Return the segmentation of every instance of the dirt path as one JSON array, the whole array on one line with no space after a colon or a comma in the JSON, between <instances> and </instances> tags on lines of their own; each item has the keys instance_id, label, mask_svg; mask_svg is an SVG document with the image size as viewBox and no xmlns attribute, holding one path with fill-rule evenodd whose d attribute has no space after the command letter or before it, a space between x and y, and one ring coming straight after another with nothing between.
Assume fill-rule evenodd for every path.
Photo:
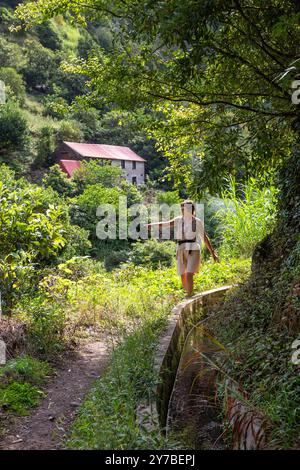
<instances>
[{"instance_id":1,"label":"dirt path","mask_svg":"<svg viewBox=\"0 0 300 470\"><path fill-rule=\"evenodd\" d=\"M63 442L67 435L70 425L74 419L76 412L84 397L89 390L93 382L102 372L107 362L108 356L108 351L105 343L101 341L93 341L83 346L77 354L65 359L62 364L58 369L56 375L49 380L46 391L47 397L43 399L39 406L33 410L30 416L22 417L17 417L11 422L9 433L1 440L0 449L5 450L25 450L34 449L53 450L63 448Z\"/></svg>"}]
</instances>

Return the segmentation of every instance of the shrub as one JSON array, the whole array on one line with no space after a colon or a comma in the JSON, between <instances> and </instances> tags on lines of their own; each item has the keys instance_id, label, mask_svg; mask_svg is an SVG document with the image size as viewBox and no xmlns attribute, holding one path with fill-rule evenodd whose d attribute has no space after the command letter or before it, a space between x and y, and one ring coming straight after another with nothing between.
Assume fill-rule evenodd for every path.
<instances>
[{"instance_id":1,"label":"shrub","mask_svg":"<svg viewBox=\"0 0 300 470\"><path fill-rule=\"evenodd\" d=\"M53 155L56 145L54 130L51 126L46 126L41 128L39 137L37 143L36 147L37 153L35 164L37 167L44 166L48 165L52 163Z\"/></svg>"},{"instance_id":2,"label":"shrub","mask_svg":"<svg viewBox=\"0 0 300 470\"><path fill-rule=\"evenodd\" d=\"M44 99L44 104L46 113L51 116L55 118L62 119L67 112L68 110L68 104L66 100L62 97L57 95L47 95ZM61 125L60 133L66 132L67 131L63 130Z\"/></svg>"},{"instance_id":3,"label":"shrub","mask_svg":"<svg viewBox=\"0 0 300 470\"><path fill-rule=\"evenodd\" d=\"M80 125L77 121L73 120L62 120L59 124L59 128L57 132L56 138L58 143L62 142L63 141L74 141L78 142L82 141L83 137L83 134Z\"/></svg>"},{"instance_id":4,"label":"shrub","mask_svg":"<svg viewBox=\"0 0 300 470\"><path fill-rule=\"evenodd\" d=\"M32 279L36 272L33 268L33 264L42 263L53 261L66 242L63 235L68 227L68 219L67 214L63 206L56 206L51 204L54 195L48 191L20 180L20 184L12 180L13 176L12 172L7 171L8 182L0 180L0 197L1 201L0 224L1 235L0 242L0 279L4 312L10 312L13 305L26 290L34 288L34 283Z\"/></svg>"},{"instance_id":5,"label":"shrub","mask_svg":"<svg viewBox=\"0 0 300 470\"><path fill-rule=\"evenodd\" d=\"M2 6L0 8L0 23L2 23L4 25L9 25L13 23L14 18L13 11L10 9L9 9Z\"/></svg>"},{"instance_id":6,"label":"shrub","mask_svg":"<svg viewBox=\"0 0 300 470\"><path fill-rule=\"evenodd\" d=\"M127 198L127 203L129 207L133 204L140 203L142 200L142 195L138 188L133 184L129 183L126 179L122 179L120 185L120 187L126 196Z\"/></svg>"},{"instance_id":7,"label":"shrub","mask_svg":"<svg viewBox=\"0 0 300 470\"><path fill-rule=\"evenodd\" d=\"M56 191L60 194L67 197L73 195L75 191L75 186L72 180L68 178L67 174L60 169L59 165L56 164L51 167L46 174L43 179L43 183L45 187L49 187Z\"/></svg>"},{"instance_id":8,"label":"shrub","mask_svg":"<svg viewBox=\"0 0 300 470\"><path fill-rule=\"evenodd\" d=\"M85 35L80 37L78 41L77 52L79 57L85 59L87 59L91 51L97 47L98 46L94 39L87 33Z\"/></svg>"},{"instance_id":9,"label":"shrub","mask_svg":"<svg viewBox=\"0 0 300 470\"><path fill-rule=\"evenodd\" d=\"M57 254L58 250L64 246L65 241L62 236L63 226L63 211L62 207L56 207L49 205L46 211L40 210L40 204L39 200L42 189L29 184L27 188L17 188L12 191L5 187L4 183L0 183L1 212L0 213L0 226L2 235L0 241L0 251L2 257L21 250L33 254L33 260L38 261L44 259L48 259L53 255Z\"/></svg>"},{"instance_id":10,"label":"shrub","mask_svg":"<svg viewBox=\"0 0 300 470\"><path fill-rule=\"evenodd\" d=\"M32 288L34 273L34 266L32 262L33 255L22 250L21 250L20 251L6 255L0 257L0 279L2 302L2 309L4 313L10 313L15 302L17 302L21 295Z\"/></svg>"},{"instance_id":11,"label":"shrub","mask_svg":"<svg viewBox=\"0 0 300 470\"><path fill-rule=\"evenodd\" d=\"M82 193L86 187L91 185L100 184L106 188L112 188L120 185L121 175L122 177L122 171L120 167L113 166L107 163L101 164L99 162L91 161L83 161L80 168L74 171L73 177L73 181L77 188L78 193Z\"/></svg>"},{"instance_id":12,"label":"shrub","mask_svg":"<svg viewBox=\"0 0 300 470\"><path fill-rule=\"evenodd\" d=\"M1 164L0 167L0 182L4 183L7 188L12 189L17 187L18 186L22 186L26 185L25 181L23 180L19 180L18 183L15 177L15 172L5 164Z\"/></svg>"},{"instance_id":13,"label":"shrub","mask_svg":"<svg viewBox=\"0 0 300 470\"><path fill-rule=\"evenodd\" d=\"M8 104L0 106L0 134L1 138L0 143L0 150L3 154L3 151L11 151L20 150L24 149L26 143L27 127L27 122L22 112L16 105L12 103L8 103Z\"/></svg>"},{"instance_id":14,"label":"shrub","mask_svg":"<svg viewBox=\"0 0 300 470\"><path fill-rule=\"evenodd\" d=\"M158 191L156 195L156 200L158 204L165 204L170 205L177 204L181 202L181 199L178 193L178 191Z\"/></svg>"},{"instance_id":15,"label":"shrub","mask_svg":"<svg viewBox=\"0 0 300 470\"><path fill-rule=\"evenodd\" d=\"M104 50L108 51L112 51L113 45L113 39L111 31L109 27L101 26L99 26L94 33L94 37L95 37L97 42Z\"/></svg>"},{"instance_id":16,"label":"shrub","mask_svg":"<svg viewBox=\"0 0 300 470\"><path fill-rule=\"evenodd\" d=\"M83 228L75 225L70 224L67 228L64 234L66 241L65 247L60 258L67 259L71 258L75 256L84 256L89 254L92 247L92 245L89 239L89 232Z\"/></svg>"},{"instance_id":17,"label":"shrub","mask_svg":"<svg viewBox=\"0 0 300 470\"><path fill-rule=\"evenodd\" d=\"M30 300L25 298L19 306L26 320L28 331L28 349L33 353L38 355L43 358L50 358L61 352L65 347L66 340L65 335L66 322L65 307L62 298L61 302L52 298L47 299L41 295Z\"/></svg>"},{"instance_id":18,"label":"shrub","mask_svg":"<svg viewBox=\"0 0 300 470\"><path fill-rule=\"evenodd\" d=\"M57 72L57 67L56 58L54 52L44 47L36 40L29 39L25 41L25 56L27 60L26 65L22 69L23 74L28 86L33 89L44 90L51 90L52 88L53 81Z\"/></svg>"},{"instance_id":19,"label":"shrub","mask_svg":"<svg viewBox=\"0 0 300 470\"><path fill-rule=\"evenodd\" d=\"M50 21L47 21L43 23L36 26L35 30L38 36L40 43L46 48L48 48L54 51L57 50L61 49L62 45L62 41L54 29Z\"/></svg>"},{"instance_id":20,"label":"shrub","mask_svg":"<svg viewBox=\"0 0 300 470\"><path fill-rule=\"evenodd\" d=\"M132 249L130 253L130 261L134 264L138 266L148 266L152 268L157 268L162 266L167 267L171 266L173 264L175 257L176 245L172 242L159 242L153 239L143 242L138 242L134 243Z\"/></svg>"},{"instance_id":21,"label":"shrub","mask_svg":"<svg viewBox=\"0 0 300 470\"><path fill-rule=\"evenodd\" d=\"M14 43L7 40L1 36L0 39L0 67L10 67L15 68L18 70L25 66L26 60L24 56L24 53L22 49L19 45Z\"/></svg>"},{"instance_id":22,"label":"shrub","mask_svg":"<svg viewBox=\"0 0 300 470\"><path fill-rule=\"evenodd\" d=\"M18 101L23 106L25 99L25 86L23 81L23 77L19 74L17 72L14 68L10 67L0 67L0 78L5 84L5 89L7 98Z\"/></svg>"},{"instance_id":23,"label":"shrub","mask_svg":"<svg viewBox=\"0 0 300 470\"><path fill-rule=\"evenodd\" d=\"M81 195L78 196L74 201L76 205L74 205L71 211L72 222L86 229L90 232L92 238L96 239L96 232L97 218L96 214L98 206L102 204L112 204L117 210L119 201L119 196L123 195L122 191L117 188L107 188L99 183L92 186L88 186Z\"/></svg>"},{"instance_id":24,"label":"shrub","mask_svg":"<svg viewBox=\"0 0 300 470\"><path fill-rule=\"evenodd\" d=\"M39 400L44 394L36 388L31 385L27 383L20 383L13 381L8 385L4 388L0 388L0 407L2 407L13 413L16 413L20 415L27 415L30 409L38 404Z\"/></svg>"},{"instance_id":25,"label":"shrub","mask_svg":"<svg viewBox=\"0 0 300 470\"><path fill-rule=\"evenodd\" d=\"M14 380L20 382L27 382L33 385L42 385L45 381L48 375L51 375L52 369L48 363L43 361L38 360L27 355L25 355L11 360L0 370L0 382L5 382Z\"/></svg>"}]
</instances>

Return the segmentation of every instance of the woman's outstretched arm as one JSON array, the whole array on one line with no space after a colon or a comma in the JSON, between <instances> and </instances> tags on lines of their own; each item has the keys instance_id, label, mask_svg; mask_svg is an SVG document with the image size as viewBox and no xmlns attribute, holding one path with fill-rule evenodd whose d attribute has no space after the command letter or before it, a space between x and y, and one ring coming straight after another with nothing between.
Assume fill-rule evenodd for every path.
<instances>
[{"instance_id":1,"label":"woman's outstretched arm","mask_svg":"<svg viewBox=\"0 0 300 470\"><path fill-rule=\"evenodd\" d=\"M155 222L147 224L146 223L146 227L158 226L159 228L164 227L165 227L169 226L173 228L176 219L175 218L168 221L159 222Z\"/></svg>"}]
</instances>

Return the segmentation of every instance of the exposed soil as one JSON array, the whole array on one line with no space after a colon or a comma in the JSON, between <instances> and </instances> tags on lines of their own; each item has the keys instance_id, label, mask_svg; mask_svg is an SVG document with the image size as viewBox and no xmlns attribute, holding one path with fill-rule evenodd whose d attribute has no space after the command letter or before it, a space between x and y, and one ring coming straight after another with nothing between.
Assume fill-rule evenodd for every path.
<instances>
[{"instance_id":1,"label":"exposed soil","mask_svg":"<svg viewBox=\"0 0 300 470\"><path fill-rule=\"evenodd\" d=\"M45 392L47 395L29 416L9 418L8 427L9 431L0 441L0 450L50 450L63 449L65 441L77 410L92 385L93 381L100 376L104 369L108 359L108 350L105 341L94 340L83 345L77 353L64 358L58 368L55 375L49 379Z\"/></svg>"}]
</instances>

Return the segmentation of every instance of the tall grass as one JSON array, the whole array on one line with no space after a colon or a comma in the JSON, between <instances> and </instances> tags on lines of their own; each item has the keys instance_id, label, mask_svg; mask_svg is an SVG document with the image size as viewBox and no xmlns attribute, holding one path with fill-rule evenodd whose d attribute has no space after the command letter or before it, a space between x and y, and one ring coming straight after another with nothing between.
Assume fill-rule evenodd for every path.
<instances>
[{"instance_id":1,"label":"tall grass","mask_svg":"<svg viewBox=\"0 0 300 470\"><path fill-rule=\"evenodd\" d=\"M222 242L220 252L221 256L228 258L235 257L247 258L251 255L256 244L264 238L273 228L276 216L276 200L277 192L276 188L272 186L263 188L258 188L255 179L250 179L245 185L237 184L233 178L229 178L228 187L222 194L224 206L216 212L215 216L220 224L220 231Z\"/></svg>"}]
</instances>

